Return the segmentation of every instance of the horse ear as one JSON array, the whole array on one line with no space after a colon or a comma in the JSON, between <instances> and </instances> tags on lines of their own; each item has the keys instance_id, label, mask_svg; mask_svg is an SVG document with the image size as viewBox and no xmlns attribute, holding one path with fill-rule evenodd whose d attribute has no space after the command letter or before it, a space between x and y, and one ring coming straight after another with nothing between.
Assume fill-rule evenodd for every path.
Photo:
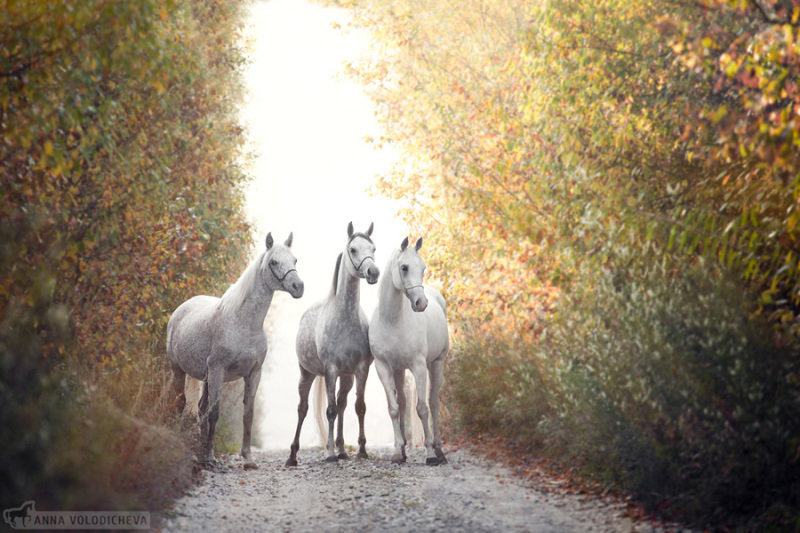
<instances>
[{"instance_id":1,"label":"horse ear","mask_svg":"<svg viewBox=\"0 0 800 533\"><path fill-rule=\"evenodd\" d=\"M348 233L348 237L352 237L354 233L354 230L352 221L350 222L349 223L347 229Z\"/></svg>"},{"instance_id":2,"label":"horse ear","mask_svg":"<svg viewBox=\"0 0 800 533\"><path fill-rule=\"evenodd\" d=\"M266 244L267 250L271 249L274 243L273 236L272 238L271 232L269 232L266 238Z\"/></svg>"},{"instance_id":3,"label":"horse ear","mask_svg":"<svg viewBox=\"0 0 800 533\"><path fill-rule=\"evenodd\" d=\"M417 241L415 245L415 249L418 251L422 246L422 237L420 237Z\"/></svg>"},{"instance_id":4,"label":"horse ear","mask_svg":"<svg viewBox=\"0 0 800 533\"><path fill-rule=\"evenodd\" d=\"M402 241L401 246L401 251L404 251L408 246L409 242L408 237L407 237Z\"/></svg>"},{"instance_id":5,"label":"horse ear","mask_svg":"<svg viewBox=\"0 0 800 533\"><path fill-rule=\"evenodd\" d=\"M291 247L293 239L293 232L290 232L290 233L288 237L285 242L285 244L287 247Z\"/></svg>"},{"instance_id":6,"label":"horse ear","mask_svg":"<svg viewBox=\"0 0 800 533\"><path fill-rule=\"evenodd\" d=\"M374 229L374 222L371 222L371 223L366 233L369 236L371 236Z\"/></svg>"}]
</instances>

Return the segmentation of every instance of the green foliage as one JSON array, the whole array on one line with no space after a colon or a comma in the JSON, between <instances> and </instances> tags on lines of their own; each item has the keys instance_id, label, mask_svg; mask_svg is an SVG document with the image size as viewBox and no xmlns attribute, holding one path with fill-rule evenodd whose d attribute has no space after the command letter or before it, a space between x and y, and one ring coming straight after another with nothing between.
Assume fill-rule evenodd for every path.
<instances>
[{"instance_id":1,"label":"green foliage","mask_svg":"<svg viewBox=\"0 0 800 533\"><path fill-rule=\"evenodd\" d=\"M113 423L104 419L134 415L149 422L162 422L166 405L163 338L167 319L178 303L197 293L218 293L243 269L252 236L242 214L241 134L235 108L240 86L238 69L243 64L238 29L242 15L240 3L207 1L187 3L151 0L124 2L62 0L49 2L0 1L0 217L2 232L0 280L0 342L5 456L0 492L10 499L43 498L46 485L51 482L53 502L80 491L97 494L88 487L117 472L117 481L128 476L117 454L93 469L67 459L70 444L124 451L129 445L125 440L142 425L137 421ZM92 408L76 409L86 401ZM70 433L73 426L86 432Z\"/></svg>"},{"instance_id":2,"label":"green foliage","mask_svg":"<svg viewBox=\"0 0 800 533\"><path fill-rule=\"evenodd\" d=\"M452 351L452 355L447 364L448 383L446 391L449 407L456 426L478 433L500 433L508 436L518 444L531 448L542 443L542 436L537 427L553 414L551 394L546 386L541 365L523 355L528 347L516 340L506 338L498 339L479 333L474 335L464 334Z\"/></svg>"},{"instance_id":3,"label":"green foliage","mask_svg":"<svg viewBox=\"0 0 800 533\"><path fill-rule=\"evenodd\" d=\"M550 446L581 459L607 481L634 491L652 508L661 505L662 511L690 517L702 524L741 521L765 511L774 503L798 505L791 495L798 493L800 416L796 408L800 391L791 377L797 370L793 350L776 346L763 321L753 317L752 297L738 283L700 265L689 267L645 255L600 272L590 291L576 291L567 297L567 306L553 316L535 353L551 358L557 416L548 421Z\"/></svg>"}]
</instances>

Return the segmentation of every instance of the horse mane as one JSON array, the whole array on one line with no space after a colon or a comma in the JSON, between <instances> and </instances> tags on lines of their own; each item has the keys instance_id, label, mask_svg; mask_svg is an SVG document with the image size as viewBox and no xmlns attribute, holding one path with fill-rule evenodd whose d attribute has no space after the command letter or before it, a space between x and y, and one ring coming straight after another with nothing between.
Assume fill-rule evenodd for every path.
<instances>
[{"instance_id":1,"label":"horse mane","mask_svg":"<svg viewBox=\"0 0 800 533\"><path fill-rule=\"evenodd\" d=\"M255 279L259 271L259 267L266 252L262 252L245 270L240 276L236 282L227 289L221 298L220 305L222 309L232 311L237 309L243 304L244 300L249 293L254 284Z\"/></svg>"},{"instance_id":2,"label":"horse mane","mask_svg":"<svg viewBox=\"0 0 800 533\"><path fill-rule=\"evenodd\" d=\"M338 255L336 262L335 270L334 272L332 285L329 297L331 298L335 296L337 292L339 272L342 259L343 255L343 252Z\"/></svg>"}]
</instances>

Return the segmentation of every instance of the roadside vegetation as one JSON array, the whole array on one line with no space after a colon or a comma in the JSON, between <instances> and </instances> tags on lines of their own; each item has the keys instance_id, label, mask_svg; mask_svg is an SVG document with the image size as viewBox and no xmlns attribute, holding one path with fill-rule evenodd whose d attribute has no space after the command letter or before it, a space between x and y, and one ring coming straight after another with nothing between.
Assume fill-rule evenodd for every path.
<instances>
[{"instance_id":1,"label":"roadside vegetation","mask_svg":"<svg viewBox=\"0 0 800 533\"><path fill-rule=\"evenodd\" d=\"M800 527L800 280L798 261L800 250L800 6L788 0L579 0L515 1L341 0L378 43L376 53L349 67L373 97L388 134L374 143L392 143L407 154L393 174L381 177L375 191L407 201L405 216L415 232L425 235L431 274L442 283L451 315L455 344L445 383L452 424L466 434L504 435L531 452L575 467L602 486L632 494L650 510L700 527L791 530Z\"/></svg>"},{"instance_id":2,"label":"roadside vegetation","mask_svg":"<svg viewBox=\"0 0 800 533\"><path fill-rule=\"evenodd\" d=\"M239 70L244 60L238 32L244 15L241 2L146 0L131 2L61 0L42 2L0 1L0 309L0 447L0 508L14 507L31 498L39 509L155 509L191 479L192 455L175 419L167 396L164 339L167 319L177 304L197 293L220 294L244 268L254 239L243 215L242 135L235 110L240 89Z\"/></svg>"}]
</instances>

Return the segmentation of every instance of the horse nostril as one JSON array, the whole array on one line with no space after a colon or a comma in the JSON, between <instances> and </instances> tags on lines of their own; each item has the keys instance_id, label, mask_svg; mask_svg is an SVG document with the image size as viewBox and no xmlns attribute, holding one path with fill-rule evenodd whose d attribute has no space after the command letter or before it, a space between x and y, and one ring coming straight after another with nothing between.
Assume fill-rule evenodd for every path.
<instances>
[{"instance_id":1,"label":"horse nostril","mask_svg":"<svg viewBox=\"0 0 800 533\"><path fill-rule=\"evenodd\" d=\"M294 282L293 281L292 286L293 291L299 295L302 295L304 291L304 284L301 282Z\"/></svg>"}]
</instances>

